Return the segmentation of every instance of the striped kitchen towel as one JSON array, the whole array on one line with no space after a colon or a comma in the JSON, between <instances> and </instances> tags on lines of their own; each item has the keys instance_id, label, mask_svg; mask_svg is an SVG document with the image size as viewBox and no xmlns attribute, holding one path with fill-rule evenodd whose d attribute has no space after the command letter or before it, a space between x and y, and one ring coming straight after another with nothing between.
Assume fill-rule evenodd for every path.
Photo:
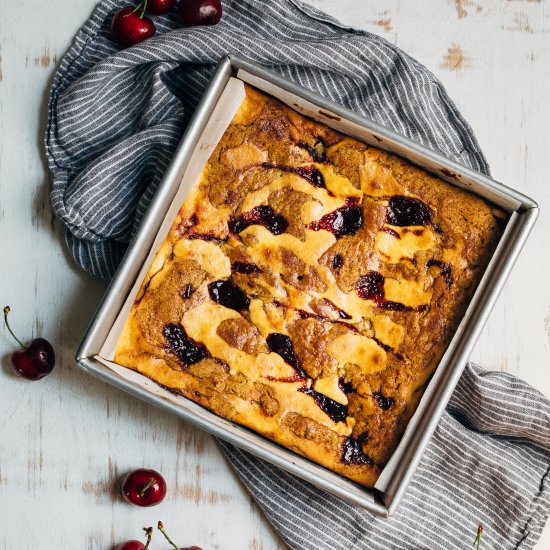
<instances>
[{"instance_id":1,"label":"striped kitchen towel","mask_svg":"<svg viewBox=\"0 0 550 550\"><path fill-rule=\"evenodd\" d=\"M471 130L432 73L381 37L349 28L298 0L223 0L224 16L216 27L181 28L174 13L156 19L158 36L122 52L109 38L110 18L127 0L102 0L63 59L52 84L45 147L53 178L52 205L65 225L67 245L79 266L97 277L111 278L156 189L217 61L230 52L260 63L310 89L486 174L489 169ZM533 548L550 510L548 471L550 467L550 402L526 384L509 375L486 373L469 365L445 413L398 512L390 519L376 518L226 444L220 444L242 480L290 548L311 550L346 549L448 549L471 548L479 522L484 526L484 549Z\"/></svg>"},{"instance_id":2,"label":"striped kitchen towel","mask_svg":"<svg viewBox=\"0 0 550 550\"><path fill-rule=\"evenodd\" d=\"M481 548L485 550L531 549L535 546L550 511L550 403L544 396L519 379L503 373L489 373L470 363L461 379L395 515L388 519L377 518L226 443L219 443L241 479L290 548L313 550L447 550L472 549L478 525L484 527Z\"/></svg>"}]
</instances>

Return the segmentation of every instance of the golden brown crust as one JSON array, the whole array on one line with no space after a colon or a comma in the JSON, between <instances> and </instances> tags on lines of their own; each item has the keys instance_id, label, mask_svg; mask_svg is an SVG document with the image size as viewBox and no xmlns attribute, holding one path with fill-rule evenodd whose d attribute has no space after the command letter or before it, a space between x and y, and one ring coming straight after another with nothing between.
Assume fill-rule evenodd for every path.
<instances>
[{"instance_id":1,"label":"golden brown crust","mask_svg":"<svg viewBox=\"0 0 550 550\"><path fill-rule=\"evenodd\" d=\"M194 190L189 194L145 278L116 347L115 361L139 372L227 418L251 428L285 446L361 484L372 486L395 448L429 378L442 355L494 250L501 231L490 204L447 184L399 158L349 138L308 119L249 87L243 104L209 160Z\"/></svg>"}]
</instances>

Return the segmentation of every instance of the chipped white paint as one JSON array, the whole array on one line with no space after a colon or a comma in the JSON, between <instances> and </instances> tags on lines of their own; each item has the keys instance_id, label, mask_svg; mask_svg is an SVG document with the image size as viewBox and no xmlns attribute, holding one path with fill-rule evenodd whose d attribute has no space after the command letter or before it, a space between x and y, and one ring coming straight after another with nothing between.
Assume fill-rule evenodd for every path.
<instances>
[{"instance_id":1,"label":"chipped white paint","mask_svg":"<svg viewBox=\"0 0 550 550\"><path fill-rule=\"evenodd\" d=\"M54 375L38 384L27 384L11 376L6 359L12 345L4 330L0 331L1 382L0 419L0 549L53 548L110 549L124 538L140 536L140 528L161 518L181 544L199 544L208 549L278 550L283 548L226 465L210 438L163 413L89 378L75 367L72 355L105 286L77 272L61 247L59 223L53 221L48 199L48 181L42 151L47 85L73 34L92 9L96 0L62 1L21 0L0 11L0 223L1 244L0 305L11 304L13 325L23 337L39 333L55 342L60 361ZM550 11L546 0L370 0L309 0L313 4L345 22L384 36L427 65L446 84L448 91L472 125L491 164L494 176L538 199L542 215L480 339L473 359L488 369L506 370L523 378L550 396L550 247L550 185L547 181L547 126L550 115L548 92L550 81ZM127 469L143 465L156 467L166 475L171 490L162 506L148 510L131 508L112 496L115 482ZM548 527L537 549L550 548L550 531Z\"/></svg>"}]
</instances>

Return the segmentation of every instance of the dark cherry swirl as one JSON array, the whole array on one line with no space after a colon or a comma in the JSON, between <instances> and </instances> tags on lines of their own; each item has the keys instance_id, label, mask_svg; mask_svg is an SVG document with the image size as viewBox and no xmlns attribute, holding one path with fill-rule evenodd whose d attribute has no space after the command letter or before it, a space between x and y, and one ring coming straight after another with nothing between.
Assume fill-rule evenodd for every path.
<instances>
[{"instance_id":1,"label":"dark cherry swirl","mask_svg":"<svg viewBox=\"0 0 550 550\"><path fill-rule=\"evenodd\" d=\"M408 312L422 312L427 310L429 306L427 304L423 304L416 307L407 306L399 302L390 301L385 299L384 286L385 277L376 271L369 271L367 274L360 277L355 286L357 292L360 298L374 301L378 307L386 310Z\"/></svg>"},{"instance_id":2,"label":"dark cherry swirl","mask_svg":"<svg viewBox=\"0 0 550 550\"><path fill-rule=\"evenodd\" d=\"M317 188L325 188L325 181L321 172L313 166L301 166L295 167L265 163L261 166L266 169L277 169L289 173L293 173L301 177Z\"/></svg>"},{"instance_id":3,"label":"dark cherry swirl","mask_svg":"<svg viewBox=\"0 0 550 550\"><path fill-rule=\"evenodd\" d=\"M337 209L323 216L317 221L309 224L309 228L316 231L325 230L331 232L337 238L347 235L353 235L362 227L364 222L363 211L360 206L349 206L349 205Z\"/></svg>"},{"instance_id":4,"label":"dark cherry swirl","mask_svg":"<svg viewBox=\"0 0 550 550\"><path fill-rule=\"evenodd\" d=\"M396 226L404 227L407 226L420 226L429 225L432 220L432 211L426 204L419 200L409 197L396 195L390 199L388 208L386 212L386 223Z\"/></svg>"},{"instance_id":5,"label":"dark cherry swirl","mask_svg":"<svg viewBox=\"0 0 550 550\"><path fill-rule=\"evenodd\" d=\"M172 323L166 325L163 330L163 335L166 340L165 348L167 352L176 355L180 361L185 366L189 366L198 362L210 356L206 347L201 343L197 342L188 336L184 328L181 324Z\"/></svg>"},{"instance_id":6,"label":"dark cherry swirl","mask_svg":"<svg viewBox=\"0 0 550 550\"><path fill-rule=\"evenodd\" d=\"M358 437L357 438L349 437L344 441L342 453L342 461L344 464L363 465L374 465L374 461L365 453L363 451L363 445L368 441L368 433L365 432Z\"/></svg>"},{"instance_id":7,"label":"dark cherry swirl","mask_svg":"<svg viewBox=\"0 0 550 550\"><path fill-rule=\"evenodd\" d=\"M434 266L440 268L440 273L443 277L446 284L447 288L451 288L453 282L452 267L450 263L441 261L439 260L431 259L426 263L426 267L430 268Z\"/></svg>"},{"instance_id":8,"label":"dark cherry swirl","mask_svg":"<svg viewBox=\"0 0 550 550\"><path fill-rule=\"evenodd\" d=\"M282 215L276 214L270 206L266 205L260 205L245 213L239 216L231 218L228 225L231 233L238 234L251 225L262 225L274 235L279 235L285 232L288 227L288 222Z\"/></svg>"},{"instance_id":9,"label":"dark cherry swirl","mask_svg":"<svg viewBox=\"0 0 550 550\"><path fill-rule=\"evenodd\" d=\"M344 422L349 413L346 406L339 403L318 392L311 388L304 387L297 390L313 398L319 407L335 422Z\"/></svg>"},{"instance_id":10,"label":"dark cherry swirl","mask_svg":"<svg viewBox=\"0 0 550 550\"><path fill-rule=\"evenodd\" d=\"M230 279L226 280L220 280L213 282L208 285L209 294L212 300L223 306L233 310L240 311L248 309L250 302L250 300L246 294Z\"/></svg>"},{"instance_id":11,"label":"dark cherry swirl","mask_svg":"<svg viewBox=\"0 0 550 550\"><path fill-rule=\"evenodd\" d=\"M387 410L392 407L395 403L395 399L391 397L387 397L383 395L381 391L377 392L373 392L373 396L377 403L380 408L384 410Z\"/></svg>"},{"instance_id":12,"label":"dark cherry swirl","mask_svg":"<svg viewBox=\"0 0 550 550\"><path fill-rule=\"evenodd\" d=\"M231 268L232 272L243 274L247 274L258 273L262 271L255 263L245 262L236 261L232 263Z\"/></svg>"},{"instance_id":13,"label":"dark cherry swirl","mask_svg":"<svg viewBox=\"0 0 550 550\"><path fill-rule=\"evenodd\" d=\"M318 137L312 146L308 144L300 141L297 145L307 150L312 157L315 162L320 163L324 163L327 161L326 154L326 145L322 137Z\"/></svg>"},{"instance_id":14,"label":"dark cherry swirl","mask_svg":"<svg viewBox=\"0 0 550 550\"><path fill-rule=\"evenodd\" d=\"M285 362L291 366L296 372L300 379L306 379L307 375L304 371L300 360L295 351L291 338L285 334L277 333L272 333L267 336L266 340L269 350L281 356Z\"/></svg>"}]
</instances>

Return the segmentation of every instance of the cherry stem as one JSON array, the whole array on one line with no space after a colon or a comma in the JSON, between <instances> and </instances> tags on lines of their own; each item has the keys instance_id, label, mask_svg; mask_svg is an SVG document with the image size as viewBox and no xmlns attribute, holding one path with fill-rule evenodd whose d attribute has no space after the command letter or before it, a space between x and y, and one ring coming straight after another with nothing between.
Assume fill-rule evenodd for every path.
<instances>
[{"instance_id":1,"label":"cherry stem","mask_svg":"<svg viewBox=\"0 0 550 550\"><path fill-rule=\"evenodd\" d=\"M179 550L179 547L171 540L167 534L164 529L163 523L160 521L159 521L157 526L159 530L164 536L168 542L170 544L177 550Z\"/></svg>"},{"instance_id":2,"label":"cherry stem","mask_svg":"<svg viewBox=\"0 0 550 550\"><path fill-rule=\"evenodd\" d=\"M477 531L477 533L476 538L474 542L474 546L476 546L476 550L479 550L480 548L480 544L481 538L483 531L483 526L481 525L479 525ZM477 547L476 545L477 543Z\"/></svg>"},{"instance_id":3,"label":"cherry stem","mask_svg":"<svg viewBox=\"0 0 550 550\"><path fill-rule=\"evenodd\" d=\"M147 539L144 550L147 550L151 541L152 537L153 529L152 527L143 528L144 532L145 531L147 538Z\"/></svg>"},{"instance_id":4,"label":"cherry stem","mask_svg":"<svg viewBox=\"0 0 550 550\"><path fill-rule=\"evenodd\" d=\"M139 494L142 498L143 497L146 491L155 484L155 479L153 478L151 478L147 484L139 491Z\"/></svg>"},{"instance_id":5,"label":"cherry stem","mask_svg":"<svg viewBox=\"0 0 550 550\"><path fill-rule=\"evenodd\" d=\"M10 308L9 306L5 306L3 310L5 323L8 330L15 340L16 340L23 350L27 349L27 348L17 337L12 330L9 324L8 319L8 313L10 312Z\"/></svg>"},{"instance_id":6,"label":"cherry stem","mask_svg":"<svg viewBox=\"0 0 550 550\"><path fill-rule=\"evenodd\" d=\"M143 19L146 9L148 0L143 0L139 2L138 2L134 10L132 11L134 12L138 11L141 7L141 12L139 16L141 20L142 19Z\"/></svg>"}]
</instances>

